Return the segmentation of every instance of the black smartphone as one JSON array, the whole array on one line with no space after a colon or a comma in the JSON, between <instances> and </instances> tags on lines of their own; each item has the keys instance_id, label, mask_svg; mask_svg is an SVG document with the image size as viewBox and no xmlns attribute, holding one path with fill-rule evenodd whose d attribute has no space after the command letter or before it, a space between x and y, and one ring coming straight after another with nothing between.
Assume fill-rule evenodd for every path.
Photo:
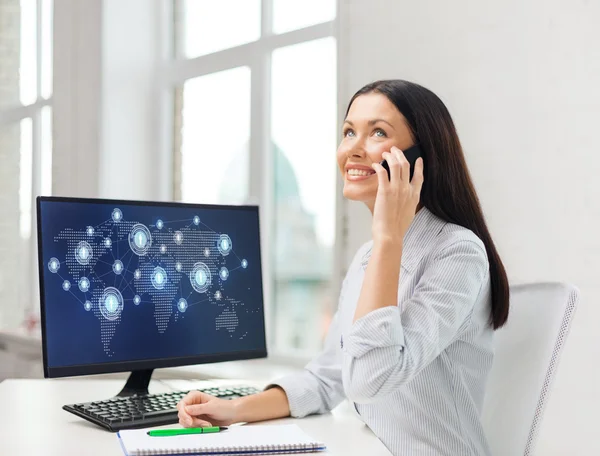
<instances>
[{"instance_id":1,"label":"black smartphone","mask_svg":"<svg viewBox=\"0 0 600 456\"><path fill-rule=\"evenodd\" d=\"M422 152L418 144L417 144L403 151L403 153L410 165L410 179L412 179L414 172L414 168L416 160L420 157L423 157ZM389 165L385 159L379 163L386 169L388 175L388 179L391 179Z\"/></svg>"}]
</instances>

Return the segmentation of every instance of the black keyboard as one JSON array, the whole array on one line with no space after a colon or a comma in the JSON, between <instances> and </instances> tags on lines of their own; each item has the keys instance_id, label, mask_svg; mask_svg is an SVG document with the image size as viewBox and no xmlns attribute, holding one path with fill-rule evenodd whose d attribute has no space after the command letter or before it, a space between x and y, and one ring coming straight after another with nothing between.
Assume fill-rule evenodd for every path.
<instances>
[{"instance_id":1,"label":"black keyboard","mask_svg":"<svg viewBox=\"0 0 600 456\"><path fill-rule=\"evenodd\" d=\"M156 426L178 423L178 413L176 405L189 391L178 391L168 393L139 396L119 397L94 402L65 405L63 409L96 424L113 432L125 429ZM246 386L238 386L236 387L224 387L200 389L204 393L224 399L232 399L258 393L258 389Z\"/></svg>"}]
</instances>

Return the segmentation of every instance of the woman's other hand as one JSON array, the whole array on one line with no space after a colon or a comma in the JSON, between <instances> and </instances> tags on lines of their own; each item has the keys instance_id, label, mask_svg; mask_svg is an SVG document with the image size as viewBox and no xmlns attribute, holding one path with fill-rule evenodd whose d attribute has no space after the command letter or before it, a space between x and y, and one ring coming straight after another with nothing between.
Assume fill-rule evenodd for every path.
<instances>
[{"instance_id":1,"label":"woman's other hand","mask_svg":"<svg viewBox=\"0 0 600 456\"><path fill-rule=\"evenodd\" d=\"M236 416L236 403L232 400L226 400L217 398L199 391L191 391L177 404L179 423L184 427L227 426L237 421Z\"/></svg>"}]
</instances>

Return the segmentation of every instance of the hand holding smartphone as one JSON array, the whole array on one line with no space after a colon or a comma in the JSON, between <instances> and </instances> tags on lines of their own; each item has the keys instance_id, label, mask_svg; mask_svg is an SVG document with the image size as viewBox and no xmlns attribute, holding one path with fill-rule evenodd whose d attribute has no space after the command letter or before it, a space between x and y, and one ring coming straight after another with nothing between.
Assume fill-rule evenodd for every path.
<instances>
[{"instance_id":1,"label":"hand holding smartphone","mask_svg":"<svg viewBox=\"0 0 600 456\"><path fill-rule=\"evenodd\" d=\"M423 156L422 152L418 144L417 144L403 151L403 153L410 165L410 179L412 179L414 173L414 169L415 163L418 158ZM388 179L391 179L389 165L385 159L379 163L386 169L388 175Z\"/></svg>"}]
</instances>

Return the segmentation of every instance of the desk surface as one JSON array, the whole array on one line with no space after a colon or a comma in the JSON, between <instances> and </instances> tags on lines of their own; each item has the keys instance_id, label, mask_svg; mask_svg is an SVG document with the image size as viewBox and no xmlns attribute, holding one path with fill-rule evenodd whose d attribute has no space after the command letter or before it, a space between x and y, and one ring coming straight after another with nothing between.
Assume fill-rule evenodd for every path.
<instances>
[{"instance_id":1,"label":"desk surface","mask_svg":"<svg viewBox=\"0 0 600 456\"><path fill-rule=\"evenodd\" d=\"M123 386L123 382L118 380L62 379L58 380L6 380L0 384L0 455L16 455L73 456L90 455L117 456L122 454L116 435L62 410L62 405L104 399L114 396ZM264 424L294 422L310 435L326 443L330 454L340 456L365 455L374 456L388 456L392 455L364 424L352 412L345 402L328 415L312 416L298 420L290 418L272 421ZM151 382L150 393L158 393L181 389L186 390L214 384L249 384L250 382L217 381L209 382L173 381Z\"/></svg>"}]
</instances>

